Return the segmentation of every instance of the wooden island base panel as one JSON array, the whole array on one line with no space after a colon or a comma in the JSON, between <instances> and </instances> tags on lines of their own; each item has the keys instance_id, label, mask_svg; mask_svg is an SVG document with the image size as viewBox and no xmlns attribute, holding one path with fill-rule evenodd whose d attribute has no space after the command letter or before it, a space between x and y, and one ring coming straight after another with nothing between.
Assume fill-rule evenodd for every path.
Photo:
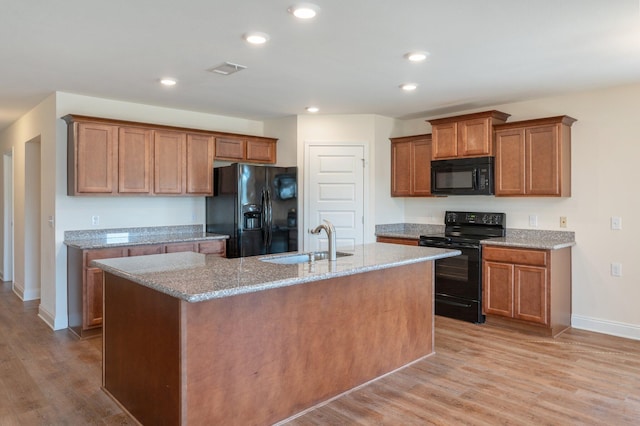
<instances>
[{"instance_id":1,"label":"wooden island base panel","mask_svg":"<svg viewBox=\"0 0 640 426\"><path fill-rule=\"evenodd\" d=\"M271 424L288 418L324 401L433 353L433 261L425 261L379 270L193 303L160 292L106 272L104 291L105 302L103 344L103 387L118 403L142 424L179 424L256 425Z\"/></svg>"}]
</instances>

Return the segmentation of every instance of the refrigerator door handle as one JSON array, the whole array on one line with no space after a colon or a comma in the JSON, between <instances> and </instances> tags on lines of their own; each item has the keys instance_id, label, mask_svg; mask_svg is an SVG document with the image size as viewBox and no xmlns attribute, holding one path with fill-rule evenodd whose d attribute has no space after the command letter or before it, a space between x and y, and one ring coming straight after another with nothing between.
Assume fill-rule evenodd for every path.
<instances>
[{"instance_id":1,"label":"refrigerator door handle","mask_svg":"<svg viewBox=\"0 0 640 426\"><path fill-rule=\"evenodd\" d=\"M266 192L266 208L267 230L267 247L271 248L272 238L273 216L272 207L271 195L268 187L265 192Z\"/></svg>"},{"instance_id":2,"label":"refrigerator door handle","mask_svg":"<svg viewBox=\"0 0 640 426\"><path fill-rule=\"evenodd\" d=\"M261 192L261 229L263 237L263 241L262 244L265 250L265 253L268 253L267 249L268 247L268 232L267 205L268 207L266 190L263 188Z\"/></svg>"}]
</instances>

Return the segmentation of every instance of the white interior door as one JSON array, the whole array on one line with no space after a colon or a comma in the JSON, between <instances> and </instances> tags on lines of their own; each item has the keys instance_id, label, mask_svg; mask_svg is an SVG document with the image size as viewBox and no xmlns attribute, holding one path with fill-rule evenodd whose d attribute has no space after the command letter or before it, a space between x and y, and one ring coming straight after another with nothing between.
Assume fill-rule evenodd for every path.
<instances>
[{"instance_id":1,"label":"white interior door","mask_svg":"<svg viewBox=\"0 0 640 426\"><path fill-rule=\"evenodd\" d=\"M364 240L364 180L365 150L363 145L340 145L310 144L307 151L305 169L307 170L305 182L305 222L307 229L305 241L305 250L326 250L328 246L327 234L323 231L318 235L311 234L307 231L322 223L324 219L329 220L334 226L336 230L336 247L341 250L353 250L356 244L362 244Z\"/></svg>"}]
</instances>

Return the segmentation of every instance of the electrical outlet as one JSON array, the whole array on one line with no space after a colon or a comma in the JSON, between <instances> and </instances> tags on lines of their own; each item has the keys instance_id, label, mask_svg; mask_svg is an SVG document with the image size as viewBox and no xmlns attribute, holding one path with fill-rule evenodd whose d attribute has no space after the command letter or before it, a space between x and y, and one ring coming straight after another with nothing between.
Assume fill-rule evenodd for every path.
<instances>
[{"instance_id":1,"label":"electrical outlet","mask_svg":"<svg viewBox=\"0 0 640 426\"><path fill-rule=\"evenodd\" d=\"M95 215L91 217L91 224L94 226L98 226L100 223L100 217L97 215Z\"/></svg>"},{"instance_id":2,"label":"electrical outlet","mask_svg":"<svg viewBox=\"0 0 640 426\"><path fill-rule=\"evenodd\" d=\"M612 216L611 219L611 229L614 230L621 230L622 228L622 218L617 216Z\"/></svg>"},{"instance_id":3,"label":"electrical outlet","mask_svg":"<svg viewBox=\"0 0 640 426\"><path fill-rule=\"evenodd\" d=\"M621 263L611 263L611 275L615 277L621 277L622 275L622 267Z\"/></svg>"},{"instance_id":4,"label":"electrical outlet","mask_svg":"<svg viewBox=\"0 0 640 426\"><path fill-rule=\"evenodd\" d=\"M538 219L537 215L529 215L529 226L533 228L537 228L538 224Z\"/></svg>"},{"instance_id":5,"label":"electrical outlet","mask_svg":"<svg viewBox=\"0 0 640 426\"><path fill-rule=\"evenodd\" d=\"M562 228L566 228L567 226L567 217L563 216L561 216L560 219L560 227Z\"/></svg>"}]
</instances>

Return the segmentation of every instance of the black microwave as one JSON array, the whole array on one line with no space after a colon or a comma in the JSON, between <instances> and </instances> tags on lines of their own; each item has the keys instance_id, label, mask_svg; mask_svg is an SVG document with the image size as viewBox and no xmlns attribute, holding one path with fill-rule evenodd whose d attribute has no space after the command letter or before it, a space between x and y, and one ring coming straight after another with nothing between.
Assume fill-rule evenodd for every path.
<instances>
[{"instance_id":1,"label":"black microwave","mask_svg":"<svg viewBox=\"0 0 640 426\"><path fill-rule=\"evenodd\" d=\"M465 158L446 160L436 160L431 162L431 191L433 195L490 195L494 194L494 157L479 157L475 158Z\"/></svg>"}]
</instances>

